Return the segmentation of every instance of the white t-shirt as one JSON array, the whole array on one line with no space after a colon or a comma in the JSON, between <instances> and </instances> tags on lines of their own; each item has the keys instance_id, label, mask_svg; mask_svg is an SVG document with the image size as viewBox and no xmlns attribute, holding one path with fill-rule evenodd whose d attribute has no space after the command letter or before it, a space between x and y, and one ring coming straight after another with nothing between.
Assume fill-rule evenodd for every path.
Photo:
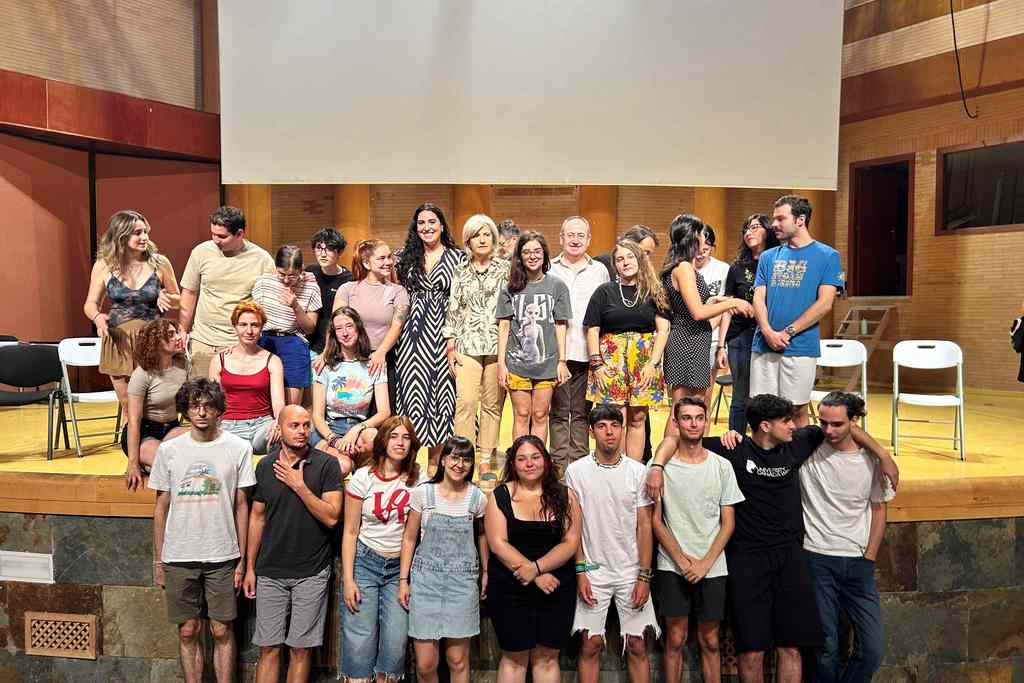
<instances>
[{"instance_id":1,"label":"white t-shirt","mask_svg":"<svg viewBox=\"0 0 1024 683\"><path fill-rule=\"evenodd\" d=\"M745 500L738 486L732 466L726 459L705 449L707 456L703 462L697 464L685 463L674 457L664 467L664 494L662 500L662 515L666 526L671 532L683 551L691 557L704 558L721 528L721 506L737 504ZM725 552L719 554L706 576L711 578L728 575ZM680 573L679 568L663 547L659 546L658 569Z\"/></svg>"},{"instance_id":2,"label":"white t-shirt","mask_svg":"<svg viewBox=\"0 0 1024 683\"><path fill-rule=\"evenodd\" d=\"M706 264L698 271L705 281L709 289L711 297L716 296L723 295L725 290L725 282L729 272L730 264L717 259L712 256ZM717 326L713 330L711 352L714 360L716 349L716 344L719 330Z\"/></svg>"},{"instance_id":3,"label":"white t-shirt","mask_svg":"<svg viewBox=\"0 0 1024 683\"><path fill-rule=\"evenodd\" d=\"M871 504L886 502L894 498L896 494L878 470L877 460L862 449L852 452L840 452L824 442L801 467L799 473L805 530L804 549L820 554L847 557L861 557L866 550L869 538L872 515Z\"/></svg>"},{"instance_id":4,"label":"white t-shirt","mask_svg":"<svg viewBox=\"0 0 1024 683\"><path fill-rule=\"evenodd\" d=\"M639 554L637 542L637 509L654 504L644 489L646 470L641 463L624 456L616 466L602 466L592 455L580 459L569 465L565 473L565 485L577 495L582 511L582 539L584 555L587 562L599 566L588 573L591 581L598 585L634 584L639 568Z\"/></svg>"},{"instance_id":5,"label":"white t-shirt","mask_svg":"<svg viewBox=\"0 0 1024 683\"><path fill-rule=\"evenodd\" d=\"M436 488L440 485L427 482L413 489L410 500L410 505L413 510L421 513L421 520L420 525L421 531L426 528L429 519L433 513L456 517L472 516L474 519L483 517L486 507L486 497L482 495L474 496L475 485L471 484L467 487L464 497L457 501L452 501L443 497ZM427 491L428 487L435 487L434 496L435 504L427 508ZM471 510L471 503L475 498L475 502Z\"/></svg>"},{"instance_id":6,"label":"white t-shirt","mask_svg":"<svg viewBox=\"0 0 1024 683\"><path fill-rule=\"evenodd\" d=\"M151 489L169 492L170 505L167 517L161 558L162 562L221 562L240 557L234 511L236 489L254 486L256 481L252 458L252 447L248 442L223 429L217 438L209 442L197 442L187 433L160 444L157 450L148 484Z\"/></svg>"},{"instance_id":7,"label":"white t-shirt","mask_svg":"<svg viewBox=\"0 0 1024 683\"><path fill-rule=\"evenodd\" d=\"M391 554L400 552L404 527L410 502L412 487L407 486L404 474L387 479L382 479L367 465L356 470L346 483L345 494L362 501L361 524L359 538L366 546L380 553ZM418 484L425 480L425 474L421 468Z\"/></svg>"}]
</instances>

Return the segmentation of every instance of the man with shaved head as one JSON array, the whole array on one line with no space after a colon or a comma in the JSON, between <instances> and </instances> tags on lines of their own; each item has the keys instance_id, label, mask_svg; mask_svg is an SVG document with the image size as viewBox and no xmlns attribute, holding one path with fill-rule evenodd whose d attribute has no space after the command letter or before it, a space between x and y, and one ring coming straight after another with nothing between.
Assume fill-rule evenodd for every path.
<instances>
[{"instance_id":1,"label":"man with shaved head","mask_svg":"<svg viewBox=\"0 0 1024 683\"><path fill-rule=\"evenodd\" d=\"M288 681L308 681L314 647L322 646L332 557L330 538L341 512L341 472L337 459L308 446L311 423L309 414L302 406L288 405L278 415L282 446L278 454L264 457L256 467L256 484L248 534L247 570L244 581L245 596L256 599L257 617L253 643L261 648L256 675L257 683L278 682L282 644L290 647Z\"/></svg>"}]
</instances>

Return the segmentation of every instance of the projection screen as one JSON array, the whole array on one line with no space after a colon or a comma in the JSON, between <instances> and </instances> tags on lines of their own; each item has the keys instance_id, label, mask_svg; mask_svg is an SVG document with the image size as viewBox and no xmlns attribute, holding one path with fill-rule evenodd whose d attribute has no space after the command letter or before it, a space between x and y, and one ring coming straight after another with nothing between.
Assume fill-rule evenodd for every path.
<instances>
[{"instance_id":1,"label":"projection screen","mask_svg":"<svg viewBox=\"0 0 1024 683\"><path fill-rule=\"evenodd\" d=\"M838 0L548 0L406 0L342 1L219 0L222 159L224 183L430 183L615 184L836 189L843 3Z\"/></svg>"}]
</instances>

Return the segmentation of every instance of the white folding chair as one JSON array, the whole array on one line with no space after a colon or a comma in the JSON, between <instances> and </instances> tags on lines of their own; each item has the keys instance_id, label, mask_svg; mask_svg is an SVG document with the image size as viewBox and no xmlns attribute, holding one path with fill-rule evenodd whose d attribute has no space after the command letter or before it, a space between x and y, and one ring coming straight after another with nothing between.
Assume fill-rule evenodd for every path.
<instances>
[{"instance_id":1,"label":"white folding chair","mask_svg":"<svg viewBox=\"0 0 1024 683\"><path fill-rule=\"evenodd\" d=\"M963 354L959 346L951 341L935 340L910 340L897 343L893 351L893 391L891 440L894 451L898 456L899 422L915 422L953 424L953 446L959 450L961 460L965 460L964 410L965 406L963 384ZM956 367L956 381L955 394L918 394L901 392L899 385L900 366L916 369L932 370ZM900 403L926 407L951 407L955 409L954 421L902 418L898 415ZM945 440L949 437L920 435L907 435L913 438Z\"/></svg>"},{"instance_id":2,"label":"white folding chair","mask_svg":"<svg viewBox=\"0 0 1024 683\"><path fill-rule=\"evenodd\" d=\"M81 437L113 435L113 443L117 442L120 436L121 420L121 405L114 390L94 392L76 392L72 391L68 370L69 367L99 367L100 358L101 340L97 337L70 338L59 341L58 352L61 364L63 388L69 404L72 424L78 457L82 456ZM75 403L108 403L117 402L117 415L112 415L83 418L77 418ZM105 431L81 435L78 425L79 421L110 419L115 416L115 428L113 432Z\"/></svg>"},{"instance_id":3,"label":"white folding chair","mask_svg":"<svg viewBox=\"0 0 1024 683\"><path fill-rule=\"evenodd\" d=\"M856 392L867 404L868 396L867 369L868 356L866 347L861 341L849 339L821 339L820 344L820 354L817 360L817 367L838 368L860 366L861 374L860 391ZM815 390L811 392L812 405L822 400L830 392ZM861 427L867 431L867 416L865 416Z\"/></svg>"}]
</instances>

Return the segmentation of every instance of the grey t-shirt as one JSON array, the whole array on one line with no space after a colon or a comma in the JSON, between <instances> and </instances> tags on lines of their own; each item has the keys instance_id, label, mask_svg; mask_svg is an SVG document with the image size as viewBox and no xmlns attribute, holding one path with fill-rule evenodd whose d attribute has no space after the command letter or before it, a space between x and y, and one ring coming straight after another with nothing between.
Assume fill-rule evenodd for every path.
<instances>
[{"instance_id":1,"label":"grey t-shirt","mask_svg":"<svg viewBox=\"0 0 1024 683\"><path fill-rule=\"evenodd\" d=\"M564 282L555 276L545 275L540 281L528 282L523 290L512 294L506 287L499 298L497 309L497 319L510 319L510 329L505 359L507 370L519 376L536 380L552 379L556 377L559 357L555 332L555 321L564 322L572 319L572 310L569 292Z\"/></svg>"}]
</instances>

